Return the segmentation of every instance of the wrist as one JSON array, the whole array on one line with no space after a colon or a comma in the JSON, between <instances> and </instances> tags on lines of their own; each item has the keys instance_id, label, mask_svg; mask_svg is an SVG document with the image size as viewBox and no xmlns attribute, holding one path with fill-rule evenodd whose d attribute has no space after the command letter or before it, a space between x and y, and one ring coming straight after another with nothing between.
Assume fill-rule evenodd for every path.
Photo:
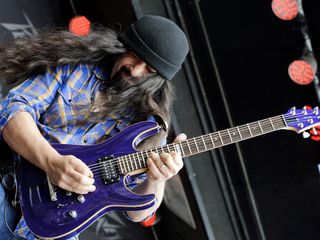
<instances>
[{"instance_id":1,"label":"wrist","mask_svg":"<svg viewBox=\"0 0 320 240\"><path fill-rule=\"evenodd\" d=\"M149 176L146 181L147 185L154 188L158 188L160 186L165 185L166 180L160 179L162 180L151 179L153 178Z\"/></svg>"},{"instance_id":2,"label":"wrist","mask_svg":"<svg viewBox=\"0 0 320 240\"><path fill-rule=\"evenodd\" d=\"M38 167L39 167L46 172L50 171L48 170L54 168L54 166L61 155L60 155L47 141L41 149L43 150L39 150L39 154L36 155L36 159Z\"/></svg>"}]
</instances>

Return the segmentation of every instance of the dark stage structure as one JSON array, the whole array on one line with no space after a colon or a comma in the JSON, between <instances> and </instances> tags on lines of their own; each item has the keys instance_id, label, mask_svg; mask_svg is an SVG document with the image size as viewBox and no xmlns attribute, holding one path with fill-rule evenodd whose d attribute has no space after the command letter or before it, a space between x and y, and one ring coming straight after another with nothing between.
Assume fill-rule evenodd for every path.
<instances>
[{"instance_id":1,"label":"dark stage structure","mask_svg":"<svg viewBox=\"0 0 320 240\"><path fill-rule=\"evenodd\" d=\"M241 125L286 113L293 106L300 108L306 105L316 107L319 103L319 86L313 83L306 85L299 85L292 81L288 74L288 65L302 55L305 42L298 19L283 22L272 13L271 0L258 1L252 0L243 1L191 0L121 0L113 1L93 0L89 1L81 0L68 1L64 0L0 0L0 42L4 43L18 37L35 34L45 28L59 27L66 28L70 19L76 15L84 15L94 24L112 27L118 29L127 27L130 23L144 15L149 14L161 15L172 19L186 32L190 45L190 52L183 68L173 81L176 91L176 101L174 106L171 139L176 133L185 132L189 138ZM80 239L145 239L200 240L204 239L217 240L315 240L320 239L320 231L318 225L320 213L319 151L320 143L312 140L292 131L278 131L213 150L184 159L185 166L178 176L170 180L167 185L164 201L158 212L158 222L152 227L146 228L137 223L129 223L122 214L116 212L105 216L80 235ZM315 58L319 58L320 46L320 2L316 0L308 0L302 2ZM6 94L11 86L2 86L2 95Z\"/></svg>"}]
</instances>

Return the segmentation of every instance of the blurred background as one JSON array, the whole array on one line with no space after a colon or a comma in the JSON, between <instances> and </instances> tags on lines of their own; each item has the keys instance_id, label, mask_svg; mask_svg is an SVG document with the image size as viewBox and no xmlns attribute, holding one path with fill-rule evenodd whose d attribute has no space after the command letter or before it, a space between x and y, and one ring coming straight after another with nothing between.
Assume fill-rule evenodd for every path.
<instances>
[{"instance_id":1,"label":"blurred background","mask_svg":"<svg viewBox=\"0 0 320 240\"><path fill-rule=\"evenodd\" d=\"M316 64L320 51L320 2L316 0L258 0L229 1L207 0L90 0L0 0L0 42L4 44L17 38L36 34L45 28L62 28L87 33L90 26L100 25L120 30L144 15L151 14L165 16L176 22L187 34L191 49L183 68L173 81L176 91L176 101L174 107L171 139L178 133L183 132L192 137L233 127L288 112L291 107L318 106L320 89ZM131 223L120 213L111 213L100 219L80 235L80 239L176 239L255 240L266 239L277 240L320 239L319 219L320 213L319 150L320 142L314 141L318 137L306 138L291 131L279 131L191 157L185 158L185 166L179 175L168 182L164 201L155 220L148 223ZM70 21L77 16L86 16L81 21L71 23L81 25L70 27ZM1 85L1 97L12 87Z\"/></svg>"}]
</instances>

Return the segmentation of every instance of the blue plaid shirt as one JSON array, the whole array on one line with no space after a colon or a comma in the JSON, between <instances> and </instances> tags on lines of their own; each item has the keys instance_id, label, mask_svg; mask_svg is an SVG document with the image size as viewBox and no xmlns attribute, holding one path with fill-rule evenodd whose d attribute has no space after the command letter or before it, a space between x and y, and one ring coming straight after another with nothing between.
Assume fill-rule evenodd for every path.
<instances>
[{"instance_id":1,"label":"blue plaid shirt","mask_svg":"<svg viewBox=\"0 0 320 240\"><path fill-rule=\"evenodd\" d=\"M108 137L117 133L130 124L130 117L119 118L115 117L110 118L103 122L97 123L88 123L76 124L85 117L76 113L79 106L88 106L94 101L97 94L101 93L102 81L108 81L106 73L99 67L86 64L81 64L74 67L67 65L49 68L45 74L33 76L11 90L5 98L1 101L0 112L0 128L1 134L3 129L11 118L18 112L26 112L30 113L42 134L48 141L52 143L56 142L68 144L93 144L102 141ZM15 232L20 236L31 240L35 239L27 227L26 223L22 218L17 227ZM131 178L128 184L129 188L133 188L145 179L147 175L143 174L136 178Z\"/></svg>"}]
</instances>

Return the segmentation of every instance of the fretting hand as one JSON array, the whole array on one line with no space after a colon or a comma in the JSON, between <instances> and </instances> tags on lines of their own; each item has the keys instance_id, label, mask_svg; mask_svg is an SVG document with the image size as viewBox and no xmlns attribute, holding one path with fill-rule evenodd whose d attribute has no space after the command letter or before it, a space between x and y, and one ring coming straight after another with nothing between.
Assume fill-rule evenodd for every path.
<instances>
[{"instance_id":1,"label":"fretting hand","mask_svg":"<svg viewBox=\"0 0 320 240\"><path fill-rule=\"evenodd\" d=\"M152 153L150 154L148 159L147 162L149 170L148 169L147 176L148 182L152 184L157 184L163 182L164 182L172 177L178 173L183 166L183 163L182 158L180 153L175 152L171 152L169 153L163 153L159 155L160 154ZM180 142L184 140L188 137L184 134L180 134L175 138L174 143Z\"/></svg>"}]
</instances>

